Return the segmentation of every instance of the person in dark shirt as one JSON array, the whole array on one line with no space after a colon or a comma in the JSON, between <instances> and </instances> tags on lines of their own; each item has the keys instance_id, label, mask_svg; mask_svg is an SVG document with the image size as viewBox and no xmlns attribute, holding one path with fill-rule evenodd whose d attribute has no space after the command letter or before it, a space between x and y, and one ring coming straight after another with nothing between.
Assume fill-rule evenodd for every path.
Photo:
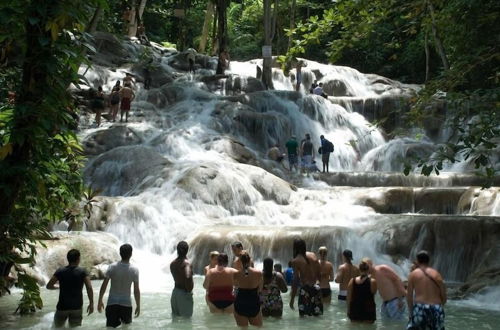
<instances>
[{"instance_id":1,"label":"person in dark shirt","mask_svg":"<svg viewBox=\"0 0 500 330\"><path fill-rule=\"evenodd\" d=\"M55 285L59 281L59 298L54 317L54 327L63 327L67 319L71 327L81 326L82 320L82 315L83 297L82 293L83 285L85 284L89 301L87 309L88 315L92 314L94 308L92 287L89 276L85 269L78 267L80 262L80 252L75 249L71 249L67 254L68 266L63 267L58 269L47 284L46 289L58 289Z\"/></svg>"}]
</instances>

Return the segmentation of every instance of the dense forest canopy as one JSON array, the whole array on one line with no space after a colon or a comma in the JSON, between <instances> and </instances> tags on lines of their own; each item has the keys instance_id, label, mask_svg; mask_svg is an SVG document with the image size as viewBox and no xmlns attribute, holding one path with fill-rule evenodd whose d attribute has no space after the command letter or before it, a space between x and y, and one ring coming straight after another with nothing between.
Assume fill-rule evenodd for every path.
<instances>
[{"instance_id":1,"label":"dense forest canopy","mask_svg":"<svg viewBox=\"0 0 500 330\"><path fill-rule=\"evenodd\" d=\"M499 128L500 32L500 2L496 0L279 0L208 0L94 0L90 1L72 0L43 1L35 0L3 1L0 7L0 151L0 238L1 242L0 261L31 262L35 253L34 241L47 236L48 223L72 216L71 209L82 197L84 190L79 171L83 161L75 134L77 110L67 89L70 84L79 81L78 69L92 50L87 41L95 31L106 31L121 36L135 36L138 24L143 23L149 40L168 46L174 46L181 51L192 48L216 55L217 39L222 37L214 26L215 14L222 8L227 28L223 32L232 59L245 60L261 57L266 38L285 67L297 57L353 67L363 72L380 74L404 82L426 84L421 94L413 100L413 110L404 115L409 126L423 124L426 118L438 115L428 106L436 96L446 93L448 123L455 133L434 159L417 162L423 174L439 173L444 160L452 161L471 156L484 175L495 176L497 168L491 162L490 154L498 145ZM21 311L25 312L42 305L32 280L21 278L20 284L26 291ZM265 4L272 12L275 33L268 35L264 29ZM123 16L128 7L138 13L134 29L125 27ZM30 258L20 260L10 253L13 247L25 251Z\"/></svg>"}]
</instances>

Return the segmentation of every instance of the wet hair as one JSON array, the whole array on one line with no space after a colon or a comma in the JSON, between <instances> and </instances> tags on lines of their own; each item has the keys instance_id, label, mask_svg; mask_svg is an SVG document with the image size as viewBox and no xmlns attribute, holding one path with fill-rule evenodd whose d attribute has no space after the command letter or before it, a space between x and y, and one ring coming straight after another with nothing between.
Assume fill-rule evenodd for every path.
<instances>
[{"instance_id":1,"label":"wet hair","mask_svg":"<svg viewBox=\"0 0 500 330\"><path fill-rule=\"evenodd\" d=\"M282 265L279 263L273 265L275 266L273 267L276 272L278 272L282 273Z\"/></svg>"},{"instance_id":2,"label":"wet hair","mask_svg":"<svg viewBox=\"0 0 500 330\"><path fill-rule=\"evenodd\" d=\"M288 263L288 267L290 267L291 269L292 265L292 262L291 259Z\"/></svg>"},{"instance_id":3,"label":"wet hair","mask_svg":"<svg viewBox=\"0 0 500 330\"><path fill-rule=\"evenodd\" d=\"M324 139L324 135L322 135L321 134L320 139Z\"/></svg>"},{"instance_id":4,"label":"wet hair","mask_svg":"<svg viewBox=\"0 0 500 330\"><path fill-rule=\"evenodd\" d=\"M327 247L323 246L321 246L318 250L318 254L321 255L325 254L324 255L326 256L328 252L328 251Z\"/></svg>"},{"instance_id":5,"label":"wet hair","mask_svg":"<svg viewBox=\"0 0 500 330\"><path fill-rule=\"evenodd\" d=\"M364 259L360 262L359 267L360 272L368 272L370 268L370 267L367 261L365 260L367 259Z\"/></svg>"},{"instance_id":6,"label":"wet hair","mask_svg":"<svg viewBox=\"0 0 500 330\"><path fill-rule=\"evenodd\" d=\"M273 264L274 262L272 258L268 257L263 260L263 272L264 278L269 279L271 279L273 274Z\"/></svg>"},{"instance_id":7,"label":"wet hair","mask_svg":"<svg viewBox=\"0 0 500 330\"><path fill-rule=\"evenodd\" d=\"M245 274L245 276L248 276L248 268L250 265L251 258L246 250L243 250L241 256L240 255L240 260L242 264Z\"/></svg>"},{"instance_id":8,"label":"wet hair","mask_svg":"<svg viewBox=\"0 0 500 330\"><path fill-rule=\"evenodd\" d=\"M306 139L310 139L310 134L308 133L305 134Z\"/></svg>"},{"instance_id":9,"label":"wet hair","mask_svg":"<svg viewBox=\"0 0 500 330\"><path fill-rule=\"evenodd\" d=\"M128 260L131 258L133 249L131 245L129 244L122 244L124 245L120 246L120 255L123 261L124 260Z\"/></svg>"},{"instance_id":10,"label":"wet hair","mask_svg":"<svg viewBox=\"0 0 500 330\"><path fill-rule=\"evenodd\" d=\"M351 263L353 258L352 253L352 251L348 249L345 249L342 254L348 263Z\"/></svg>"},{"instance_id":11,"label":"wet hair","mask_svg":"<svg viewBox=\"0 0 500 330\"><path fill-rule=\"evenodd\" d=\"M115 86L120 86L121 85L121 81L119 79L117 82L116 80Z\"/></svg>"},{"instance_id":12,"label":"wet hair","mask_svg":"<svg viewBox=\"0 0 500 330\"><path fill-rule=\"evenodd\" d=\"M224 267L228 265L229 259L227 254L225 253L220 253L217 258L217 262L219 266L224 266Z\"/></svg>"},{"instance_id":13,"label":"wet hair","mask_svg":"<svg viewBox=\"0 0 500 330\"><path fill-rule=\"evenodd\" d=\"M310 262L306 256L306 244L304 240L299 238L298 238L294 240L293 245L293 251L294 257L297 257L298 255L302 255L305 259L308 264Z\"/></svg>"},{"instance_id":14,"label":"wet hair","mask_svg":"<svg viewBox=\"0 0 500 330\"><path fill-rule=\"evenodd\" d=\"M186 241L182 241L177 244L177 250L178 258L185 258L187 255L189 247L187 242Z\"/></svg>"},{"instance_id":15,"label":"wet hair","mask_svg":"<svg viewBox=\"0 0 500 330\"><path fill-rule=\"evenodd\" d=\"M244 249L243 248L243 246L241 242L240 241L236 241L232 243L231 242L231 247L234 248Z\"/></svg>"},{"instance_id":16,"label":"wet hair","mask_svg":"<svg viewBox=\"0 0 500 330\"><path fill-rule=\"evenodd\" d=\"M76 263L80 258L80 254L79 250L75 249L72 249L68 251L67 255L67 259L68 263L73 264L71 263Z\"/></svg>"},{"instance_id":17,"label":"wet hair","mask_svg":"<svg viewBox=\"0 0 500 330\"><path fill-rule=\"evenodd\" d=\"M211 259L215 257L219 256L219 252L217 251L211 251L209 254L209 259Z\"/></svg>"},{"instance_id":18,"label":"wet hair","mask_svg":"<svg viewBox=\"0 0 500 330\"><path fill-rule=\"evenodd\" d=\"M428 252L424 250L422 250L418 252L416 257L419 264L427 264L430 262L430 258Z\"/></svg>"}]
</instances>

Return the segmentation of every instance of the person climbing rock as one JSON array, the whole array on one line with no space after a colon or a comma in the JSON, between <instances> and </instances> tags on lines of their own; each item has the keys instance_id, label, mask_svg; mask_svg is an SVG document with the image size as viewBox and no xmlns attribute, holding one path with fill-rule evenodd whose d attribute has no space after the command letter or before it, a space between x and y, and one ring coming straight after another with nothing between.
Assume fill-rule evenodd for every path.
<instances>
[{"instance_id":1,"label":"person climbing rock","mask_svg":"<svg viewBox=\"0 0 500 330\"><path fill-rule=\"evenodd\" d=\"M121 114L120 122L123 122L123 116L125 113L126 120L124 121L128 122L128 118L130 109L131 107L131 102L135 99L135 95L131 87L131 86L130 82L126 82L124 86L120 91L119 93L121 101L120 106L120 116Z\"/></svg>"},{"instance_id":2,"label":"person climbing rock","mask_svg":"<svg viewBox=\"0 0 500 330\"><path fill-rule=\"evenodd\" d=\"M102 86L99 86L97 92L94 92L93 95L91 103L91 107L94 112L95 112L95 120L97 127L99 127L101 123L101 116L103 111L105 107L105 100Z\"/></svg>"}]
</instances>

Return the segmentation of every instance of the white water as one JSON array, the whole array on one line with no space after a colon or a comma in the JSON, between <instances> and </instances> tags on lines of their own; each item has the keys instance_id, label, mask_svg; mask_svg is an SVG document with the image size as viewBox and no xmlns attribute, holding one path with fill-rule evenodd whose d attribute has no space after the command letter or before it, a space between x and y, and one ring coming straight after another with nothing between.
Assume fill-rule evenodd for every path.
<instances>
[{"instance_id":1,"label":"white water","mask_svg":"<svg viewBox=\"0 0 500 330\"><path fill-rule=\"evenodd\" d=\"M268 148L277 143L282 146L293 133L300 139L310 132L317 151L320 135L324 135L336 145L330 160L330 171L388 171L399 170L400 160L407 156L411 145L423 146L405 138L387 142L380 130L374 127L359 114L351 110L350 96L343 97L345 107L311 95L304 88L301 95L294 94L292 81L275 69L275 87L285 91L256 93L225 98L222 91L209 92L204 84L191 75L182 75L173 84L148 91L143 90L141 83L136 84L137 100L133 103L131 122L125 126L142 139L139 145L119 147L89 160L86 171L88 184L103 189L103 195L116 197L107 201L114 206L106 211L106 231L117 237L119 241L131 243L135 249L133 260L141 269L141 286L153 297L169 276L168 266L178 241L186 240L193 245L190 256L199 270L213 248L230 252L228 243L240 239L258 261L271 254L279 263L286 264L291 254L291 239L296 235L306 236L310 249L316 249L321 245L327 245L336 268L339 263L339 252L346 248L354 250L355 262L366 256L378 263L390 264L403 278L408 272L410 262L406 257L396 260L380 251L383 235L370 229L377 219L372 208L356 205L356 201L367 192L362 189L334 188L298 174L290 174L265 157ZM308 66L303 69L304 83L318 79L325 82L335 79L342 82L353 97L365 99L403 93L399 88L384 89L371 83L373 79L351 68L330 66L308 61ZM130 69L122 67L114 72L102 67L93 67L86 72L89 81L102 84L107 92ZM255 75L255 66L259 61L241 63L232 61L231 72L244 76L242 82ZM80 134L82 140L112 126L105 121L101 128L90 127L84 117ZM233 140L242 142L252 165L239 163ZM176 72L167 56L161 59L162 69L169 73ZM296 183L300 188L291 187L286 181ZM270 173L278 173L285 181ZM317 164L321 164L321 159L316 157ZM486 305L493 301L486 298ZM204 69L205 74L214 73Z\"/></svg>"}]
</instances>

